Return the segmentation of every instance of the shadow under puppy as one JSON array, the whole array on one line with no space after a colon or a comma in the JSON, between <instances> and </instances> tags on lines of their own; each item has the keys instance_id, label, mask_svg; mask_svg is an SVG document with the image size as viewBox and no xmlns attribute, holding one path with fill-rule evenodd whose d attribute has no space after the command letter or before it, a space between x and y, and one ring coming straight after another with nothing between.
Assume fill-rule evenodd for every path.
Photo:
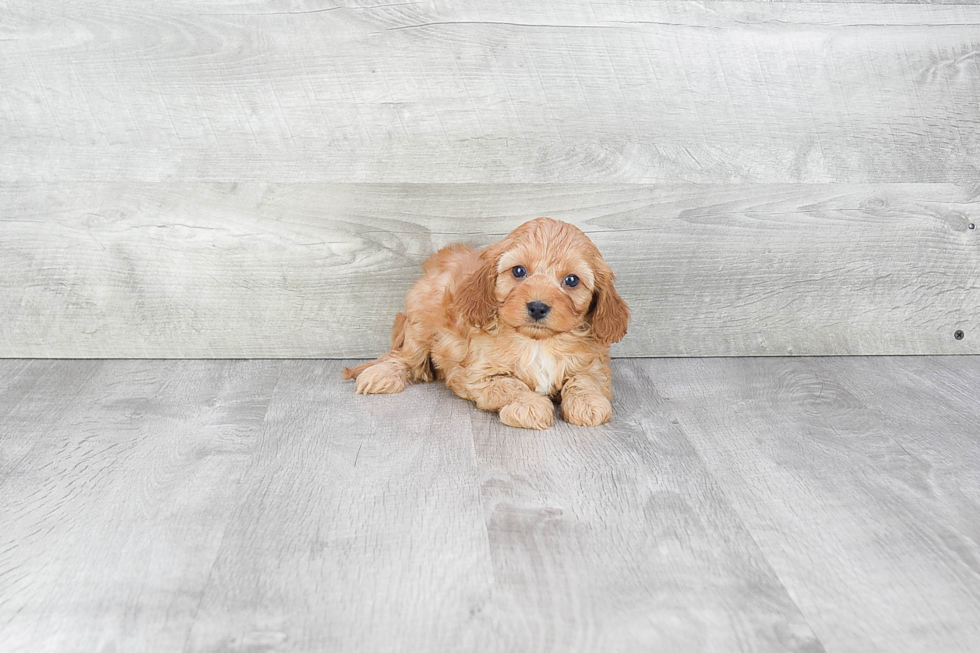
<instances>
[{"instance_id":1,"label":"shadow under puppy","mask_svg":"<svg viewBox=\"0 0 980 653\"><path fill-rule=\"evenodd\" d=\"M591 240L574 225L547 218L539 218L521 225L498 243L480 250L457 244L440 250L423 264L424 276L411 288L406 299L406 311L396 316L391 350L377 360L344 370L344 379L356 378L356 393L399 393L411 382L442 379L455 394L475 402L480 409L498 411L502 422L513 427L547 429L554 422L554 400L560 400L562 415L568 422L592 427L607 422L613 413L609 346L626 335L630 311L613 286L614 275Z\"/></svg>"}]
</instances>

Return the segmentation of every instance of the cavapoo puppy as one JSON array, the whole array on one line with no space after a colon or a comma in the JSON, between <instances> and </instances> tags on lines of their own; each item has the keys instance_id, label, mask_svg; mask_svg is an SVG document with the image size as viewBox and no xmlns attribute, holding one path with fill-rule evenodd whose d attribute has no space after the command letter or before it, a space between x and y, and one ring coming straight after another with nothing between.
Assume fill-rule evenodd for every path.
<instances>
[{"instance_id":1,"label":"cavapoo puppy","mask_svg":"<svg viewBox=\"0 0 980 653\"><path fill-rule=\"evenodd\" d=\"M594 426L607 422L612 414L609 345L624 338L630 311L613 286L614 275L591 240L576 226L548 218L539 218L523 224L498 243L478 251L465 245L448 246L430 257L423 265L424 276L411 288L406 299L406 311L395 318L391 350L376 360L344 371L344 379L356 379L356 393L398 393L412 382L442 379L453 392L487 410L498 411L502 422L513 427L548 429L554 421L554 400L560 400L563 418L577 425Z\"/></svg>"}]
</instances>

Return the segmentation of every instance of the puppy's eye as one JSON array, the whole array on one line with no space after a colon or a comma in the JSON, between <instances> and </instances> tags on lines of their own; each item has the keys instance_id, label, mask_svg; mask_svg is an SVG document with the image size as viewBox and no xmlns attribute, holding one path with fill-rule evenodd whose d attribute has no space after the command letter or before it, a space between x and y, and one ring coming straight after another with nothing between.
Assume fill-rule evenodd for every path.
<instances>
[{"instance_id":1,"label":"puppy's eye","mask_svg":"<svg viewBox=\"0 0 980 653\"><path fill-rule=\"evenodd\" d=\"M565 286L572 288L576 287L580 281L576 275L570 274L565 277L563 281Z\"/></svg>"},{"instance_id":2,"label":"puppy's eye","mask_svg":"<svg viewBox=\"0 0 980 653\"><path fill-rule=\"evenodd\" d=\"M526 276L527 272L524 266L519 265L512 268L512 272L514 277L519 278L523 278Z\"/></svg>"}]
</instances>

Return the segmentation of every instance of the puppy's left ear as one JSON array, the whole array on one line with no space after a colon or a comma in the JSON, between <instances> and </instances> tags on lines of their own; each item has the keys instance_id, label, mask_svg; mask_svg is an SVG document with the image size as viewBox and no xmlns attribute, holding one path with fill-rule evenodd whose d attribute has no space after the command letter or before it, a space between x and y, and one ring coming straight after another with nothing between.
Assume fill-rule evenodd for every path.
<instances>
[{"instance_id":1,"label":"puppy's left ear","mask_svg":"<svg viewBox=\"0 0 980 653\"><path fill-rule=\"evenodd\" d=\"M597 271L591 318L592 330L595 340L601 344L606 346L619 341L626 335L630 316L630 312L628 306L615 289L613 283L614 275L609 267L603 263Z\"/></svg>"}]
</instances>

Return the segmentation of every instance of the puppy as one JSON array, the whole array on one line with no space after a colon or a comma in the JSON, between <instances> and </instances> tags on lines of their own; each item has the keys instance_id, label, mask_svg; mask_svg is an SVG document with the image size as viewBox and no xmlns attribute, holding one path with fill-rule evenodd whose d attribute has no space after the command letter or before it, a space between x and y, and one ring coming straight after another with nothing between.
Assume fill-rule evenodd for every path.
<instances>
[{"instance_id":1,"label":"puppy","mask_svg":"<svg viewBox=\"0 0 980 653\"><path fill-rule=\"evenodd\" d=\"M408 292L405 311L395 318L391 350L377 360L344 370L344 379L356 379L356 393L398 393L412 382L442 379L451 390L485 410L498 411L501 421L509 426L545 430L554 423L554 400L560 400L563 419L577 425L596 426L607 422L613 413L609 346L625 337L630 316L628 307L613 286L614 275L591 240L576 226L548 218L539 218L523 224L498 243L478 251L460 244L441 249L423 264L424 275Z\"/></svg>"}]
</instances>

